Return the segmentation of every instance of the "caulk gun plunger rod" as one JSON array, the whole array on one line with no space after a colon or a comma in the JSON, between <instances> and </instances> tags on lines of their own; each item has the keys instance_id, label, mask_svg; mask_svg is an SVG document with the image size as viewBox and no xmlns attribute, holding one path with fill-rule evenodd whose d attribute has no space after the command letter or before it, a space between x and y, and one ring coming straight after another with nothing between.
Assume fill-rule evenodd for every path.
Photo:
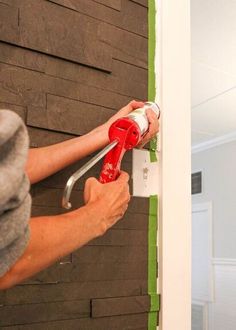
<instances>
[{"instance_id":1,"label":"caulk gun plunger rod","mask_svg":"<svg viewBox=\"0 0 236 330\"><path fill-rule=\"evenodd\" d=\"M71 193L75 183L81 177L92 167L101 159L111 150L117 145L119 141L118 140L114 140L108 145L103 149L89 161L73 174L68 180L65 187L63 194L62 202L62 206L67 209L71 209L71 203L69 202Z\"/></svg>"}]
</instances>

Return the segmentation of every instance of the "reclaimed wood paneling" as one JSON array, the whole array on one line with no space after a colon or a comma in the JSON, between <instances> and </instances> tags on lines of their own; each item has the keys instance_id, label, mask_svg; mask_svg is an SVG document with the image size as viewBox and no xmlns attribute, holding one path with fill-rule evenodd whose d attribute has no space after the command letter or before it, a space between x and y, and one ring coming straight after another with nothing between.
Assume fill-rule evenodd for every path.
<instances>
[{"instance_id":1,"label":"reclaimed wood paneling","mask_svg":"<svg viewBox=\"0 0 236 330\"><path fill-rule=\"evenodd\" d=\"M6 291L0 291L0 303L3 305L8 306L25 304L69 301L90 299L91 297L96 298L103 298L121 296L130 296L143 295L147 293L147 284L146 280L112 280L110 281L90 282L74 282L51 284L25 285L19 285Z\"/></svg>"},{"instance_id":2,"label":"reclaimed wood paneling","mask_svg":"<svg viewBox=\"0 0 236 330\"><path fill-rule=\"evenodd\" d=\"M1 42L0 45L1 50L0 55L0 62L8 64L10 64L35 71L41 72L45 72L46 61L46 57L42 54L19 47L11 45Z\"/></svg>"},{"instance_id":3,"label":"reclaimed wood paneling","mask_svg":"<svg viewBox=\"0 0 236 330\"><path fill-rule=\"evenodd\" d=\"M20 35L19 34L19 25L18 27L19 19L19 8L12 5L8 5L7 3L0 3L0 39L2 40L6 40L10 42L17 43L19 42Z\"/></svg>"},{"instance_id":4,"label":"reclaimed wood paneling","mask_svg":"<svg viewBox=\"0 0 236 330\"><path fill-rule=\"evenodd\" d=\"M93 0L93 1L104 5L111 8L115 9L119 11L121 11L121 0Z\"/></svg>"},{"instance_id":5,"label":"reclaimed wood paneling","mask_svg":"<svg viewBox=\"0 0 236 330\"><path fill-rule=\"evenodd\" d=\"M90 263L81 264L71 263L60 265L62 264L57 264L53 266L48 268L34 276L31 280L27 281L27 283L35 284L44 283L72 282L86 282L95 281L99 284L100 281L116 280L147 279L147 261L141 261L143 262L118 263L120 264L107 262L98 264Z\"/></svg>"},{"instance_id":6,"label":"reclaimed wood paneling","mask_svg":"<svg viewBox=\"0 0 236 330\"><path fill-rule=\"evenodd\" d=\"M59 5L87 15L95 18L102 22L106 22L110 24L121 28L124 30L130 31L135 34L143 36L147 38L148 30L147 11L147 0L139 0L135 1L125 0L121 0L121 10L118 11L108 7L104 6L100 3L101 1L107 2L112 0L79 0L81 1L73 0L47 0ZM140 6L141 2L146 5L144 6Z\"/></svg>"},{"instance_id":7,"label":"reclaimed wood paneling","mask_svg":"<svg viewBox=\"0 0 236 330\"><path fill-rule=\"evenodd\" d=\"M120 297L98 299L92 299L91 304L91 314L93 318L103 317L108 316L120 315L140 313L148 312L150 308L150 297L148 295L144 296Z\"/></svg>"},{"instance_id":8,"label":"reclaimed wood paneling","mask_svg":"<svg viewBox=\"0 0 236 330\"><path fill-rule=\"evenodd\" d=\"M90 314L90 303L89 299L85 300L71 301L41 303L31 304L23 304L15 306L5 306L0 309L0 326L7 326L17 324L31 324L39 322L68 319L79 318L88 318Z\"/></svg>"},{"instance_id":9,"label":"reclaimed wood paneling","mask_svg":"<svg viewBox=\"0 0 236 330\"><path fill-rule=\"evenodd\" d=\"M95 319L91 318L83 319L79 319L58 321L41 323L26 325L21 325L6 327L2 327L2 330L54 330L63 329L68 330L66 329L73 330L92 330L97 329L102 330L106 329L113 330L135 330L141 327L147 327L148 321L148 313L139 313L141 314L136 314L117 316L107 317Z\"/></svg>"},{"instance_id":10,"label":"reclaimed wood paneling","mask_svg":"<svg viewBox=\"0 0 236 330\"><path fill-rule=\"evenodd\" d=\"M47 94L46 98L47 102L46 108L34 107L28 108L27 124L38 127L79 135L83 135L87 133L91 130L102 124L111 117L115 112L109 109L96 105L90 104L67 98L54 95Z\"/></svg>"},{"instance_id":11,"label":"reclaimed wood paneling","mask_svg":"<svg viewBox=\"0 0 236 330\"><path fill-rule=\"evenodd\" d=\"M98 125L103 123L119 109L133 99L147 100L147 0L0 0L0 109L11 109L20 115L28 126L31 147L35 148L57 143L85 134ZM22 329L105 330L147 329L149 301L147 294L148 224L149 199L133 197L124 218L108 231L105 235L94 240L18 286L0 293L0 329ZM89 156L73 165L33 186L31 190L32 198L32 216L55 215L68 212L60 207L64 186L70 175L93 156ZM100 177L101 161L77 183L71 197L73 209L83 206L83 189L86 179L90 176ZM132 174L132 152L127 152L122 163L122 169Z\"/></svg>"},{"instance_id":12,"label":"reclaimed wood paneling","mask_svg":"<svg viewBox=\"0 0 236 330\"><path fill-rule=\"evenodd\" d=\"M63 9L59 6L55 6L51 3L43 0L33 1L35 0L25 0L23 1L16 1L18 7L10 7L3 4L1 10L4 27L1 31L0 37L3 41L11 43L19 46L64 58L71 61L84 64L110 72L111 63L112 59L111 55L110 48L99 40L96 33L99 23L92 18L86 17L77 12Z\"/></svg>"},{"instance_id":13,"label":"reclaimed wood paneling","mask_svg":"<svg viewBox=\"0 0 236 330\"><path fill-rule=\"evenodd\" d=\"M135 3L140 4L140 5L145 7L148 8L148 0L129 0Z\"/></svg>"},{"instance_id":14,"label":"reclaimed wood paneling","mask_svg":"<svg viewBox=\"0 0 236 330\"><path fill-rule=\"evenodd\" d=\"M112 52L112 57L121 61L147 69L146 53L148 40L145 38L123 30L105 23L99 25L99 29L98 34L100 40L111 46Z\"/></svg>"}]
</instances>

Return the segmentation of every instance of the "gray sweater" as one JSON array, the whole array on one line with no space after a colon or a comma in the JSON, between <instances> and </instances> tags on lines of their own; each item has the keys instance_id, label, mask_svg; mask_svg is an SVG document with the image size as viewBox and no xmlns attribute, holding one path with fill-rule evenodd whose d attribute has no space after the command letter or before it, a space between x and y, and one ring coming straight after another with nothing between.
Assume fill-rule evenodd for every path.
<instances>
[{"instance_id":1,"label":"gray sweater","mask_svg":"<svg viewBox=\"0 0 236 330\"><path fill-rule=\"evenodd\" d=\"M26 128L20 117L13 112L8 110L0 110L0 276L6 273L17 260L24 252L27 246L29 239L29 227L28 222L30 217L31 205L31 198L29 194L29 181L25 174L24 168L28 151L28 136Z\"/></svg>"}]
</instances>

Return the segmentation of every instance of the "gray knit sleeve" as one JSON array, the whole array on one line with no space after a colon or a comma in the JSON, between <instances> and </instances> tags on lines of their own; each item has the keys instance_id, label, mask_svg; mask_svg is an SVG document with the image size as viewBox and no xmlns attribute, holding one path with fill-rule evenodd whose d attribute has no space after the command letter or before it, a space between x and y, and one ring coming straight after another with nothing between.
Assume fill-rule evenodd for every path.
<instances>
[{"instance_id":1,"label":"gray knit sleeve","mask_svg":"<svg viewBox=\"0 0 236 330\"><path fill-rule=\"evenodd\" d=\"M20 117L13 112L8 110L0 110L0 276L4 275L24 252L27 246L29 239L29 227L28 222L30 217L31 207L31 198L29 194L30 183L25 173L25 166L28 150L28 136L26 128Z\"/></svg>"}]
</instances>

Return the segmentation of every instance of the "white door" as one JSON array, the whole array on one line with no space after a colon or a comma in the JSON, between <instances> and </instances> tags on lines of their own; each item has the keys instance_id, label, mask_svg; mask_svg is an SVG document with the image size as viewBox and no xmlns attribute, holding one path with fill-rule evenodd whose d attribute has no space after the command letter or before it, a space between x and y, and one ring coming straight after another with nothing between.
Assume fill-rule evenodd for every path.
<instances>
[{"instance_id":1,"label":"white door","mask_svg":"<svg viewBox=\"0 0 236 330\"><path fill-rule=\"evenodd\" d=\"M208 313L209 302L213 302L213 278L212 255L212 204L210 203L192 204L192 330L207 330L209 327Z\"/></svg>"}]
</instances>

